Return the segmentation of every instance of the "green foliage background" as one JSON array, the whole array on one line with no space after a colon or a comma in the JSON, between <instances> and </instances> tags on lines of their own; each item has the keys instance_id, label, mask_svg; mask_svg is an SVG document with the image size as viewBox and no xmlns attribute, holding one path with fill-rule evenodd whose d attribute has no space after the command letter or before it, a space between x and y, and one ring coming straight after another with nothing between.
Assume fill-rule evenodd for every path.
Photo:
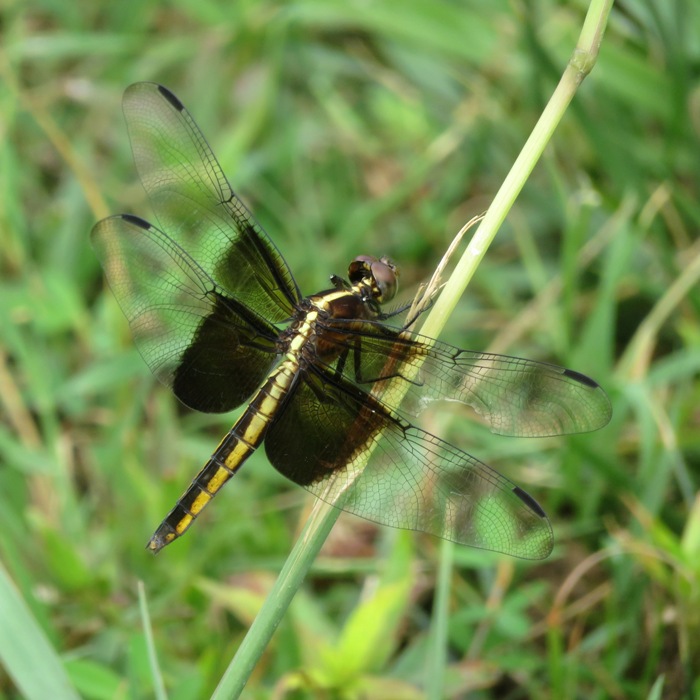
<instances>
[{"instance_id":1,"label":"green foliage background","mask_svg":"<svg viewBox=\"0 0 700 700\"><path fill-rule=\"evenodd\" d=\"M316 291L358 253L387 254L400 263L406 299L429 276L456 230L487 206L542 109L574 47L587 3L549 0L303 0L63 2L5 0L0 7L0 502L0 697L48 697L17 679L45 679L58 697L61 666L84 698L149 698L156 694L138 605L136 581L143 580L158 654L170 699L208 698L247 629L295 537L308 501L256 455L186 536L155 559L144 550L146 540L234 419L188 413L147 373L86 239L92 224L112 212L151 214L132 165L120 104L122 90L134 81L153 80L169 86L192 111L233 183L281 249L306 292ZM531 441L493 438L445 410L428 427L489 462L532 492L553 519L557 545L549 561L528 563L461 548L451 582L444 681L446 698L678 698L700 693L700 384L700 241L700 5L690 0L629 0L614 7L600 56L443 336L454 344L554 361L596 377L615 404L613 422L600 433L568 439ZM248 698L421 698L431 684L424 660L439 638L429 632L441 543L424 536L387 530L343 518L245 691Z\"/></svg>"}]
</instances>

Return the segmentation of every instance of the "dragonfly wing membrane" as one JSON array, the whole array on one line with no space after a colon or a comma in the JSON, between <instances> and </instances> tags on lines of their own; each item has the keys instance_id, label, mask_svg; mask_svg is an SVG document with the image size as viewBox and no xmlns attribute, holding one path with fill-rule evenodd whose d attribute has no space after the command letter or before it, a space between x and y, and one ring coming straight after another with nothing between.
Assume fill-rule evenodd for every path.
<instances>
[{"instance_id":1,"label":"dragonfly wing membrane","mask_svg":"<svg viewBox=\"0 0 700 700\"><path fill-rule=\"evenodd\" d=\"M345 378L363 389L379 395L384 402L403 415L417 416L432 402L438 400L455 401L472 407L488 424L493 432L507 436L538 437L588 432L602 428L611 418L611 406L607 395L595 381L580 373L547 363L509 356L463 350L430 338L370 321L333 321L333 327L342 327L354 340L352 347L345 338L342 343L358 354L354 362L346 361Z\"/></svg>"},{"instance_id":2,"label":"dragonfly wing membrane","mask_svg":"<svg viewBox=\"0 0 700 700\"><path fill-rule=\"evenodd\" d=\"M105 219L96 224L91 235L93 246L103 266L111 288L128 320L138 349L151 370L162 382L171 387L181 401L194 409L207 412L223 412L237 407L251 395L270 370L275 361L277 329L225 294L188 254L159 229L134 216L122 215Z\"/></svg>"},{"instance_id":3,"label":"dragonfly wing membrane","mask_svg":"<svg viewBox=\"0 0 700 700\"><path fill-rule=\"evenodd\" d=\"M318 497L351 513L384 525L422 531L460 543L528 559L542 559L550 553L553 539L549 521L535 500L495 471L466 453L390 414L384 407L353 387L312 369L304 378L270 428L265 444L269 460L280 472ZM304 435L304 449L292 449L297 434Z\"/></svg>"},{"instance_id":4,"label":"dragonfly wing membrane","mask_svg":"<svg viewBox=\"0 0 700 700\"><path fill-rule=\"evenodd\" d=\"M123 104L137 170L154 209L159 224L178 245L182 246L227 293L272 322L280 322L289 318L300 295L290 271L277 248L234 193L204 136L187 110L168 89L153 83L137 83L126 89Z\"/></svg>"}]
</instances>

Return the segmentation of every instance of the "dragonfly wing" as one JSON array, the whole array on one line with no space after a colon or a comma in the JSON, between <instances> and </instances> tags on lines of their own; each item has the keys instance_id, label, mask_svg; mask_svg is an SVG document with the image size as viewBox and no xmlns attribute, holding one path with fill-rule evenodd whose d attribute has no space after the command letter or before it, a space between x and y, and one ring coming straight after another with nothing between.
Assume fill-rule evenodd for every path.
<instances>
[{"instance_id":1,"label":"dragonfly wing","mask_svg":"<svg viewBox=\"0 0 700 700\"><path fill-rule=\"evenodd\" d=\"M301 296L291 273L279 251L233 191L205 138L188 111L168 89L153 83L135 83L124 92L123 106L136 166L141 180L154 208L160 227L200 265L227 293L273 323L288 320Z\"/></svg>"},{"instance_id":2,"label":"dragonfly wing","mask_svg":"<svg viewBox=\"0 0 700 700\"><path fill-rule=\"evenodd\" d=\"M313 368L301 382L271 426L265 441L268 458L280 472L318 497L351 513L384 525L426 532L459 543L529 559L542 559L550 553L553 540L550 524L544 512L531 496L489 467L466 453L390 414L382 405L354 386Z\"/></svg>"},{"instance_id":3,"label":"dragonfly wing","mask_svg":"<svg viewBox=\"0 0 700 700\"><path fill-rule=\"evenodd\" d=\"M455 401L472 407L489 425L493 432L504 435L526 437L558 435L594 431L607 424L611 416L610 402L604 391L595 381L580 373L551 364L497 354L468 351L419 335L370 321L334 321L329 326L335 333L325 333L329 340L343 346L336 355L346 351L353 356L345 360L344 375L346 380L375 395L394 410L405 416L417 416L435 400Z\"/></svg>"},{"instance_id":4,"label":"dragonfly wing","mask_svg":"<svg viewBox=\"0 0 700 700\"><path fill-rule=\"evenodd\" d=\"M138 217L123 215L103 219L92 229L91 240L104 269L111 288L129 322L137 347L151 370L162 382L171 387L181 401L194 409L207 412L223 412L235 408L251 395L276 362L277 329L226 293L205 271L166 234Z\"/></svg>"}]
</instances>

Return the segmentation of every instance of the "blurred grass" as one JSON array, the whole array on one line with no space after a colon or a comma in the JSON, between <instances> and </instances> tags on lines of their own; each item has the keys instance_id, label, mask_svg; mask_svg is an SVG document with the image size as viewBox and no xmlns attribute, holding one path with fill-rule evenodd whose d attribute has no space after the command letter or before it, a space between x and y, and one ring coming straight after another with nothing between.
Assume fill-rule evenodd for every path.
<instances>
[{"instance_id":1,"label":"blurred grass","mask_svg":"<svg viewBox=\"0 0 700 700\"><path fill-rule=\"evenodd\" d=\"M185 411L148 375L86 240L93 221L111 211L151 215L132 165L120 104L123 88L139 79L168 85L191 109L233 182L282 251L307 293L321 288L358 253L388 254L400 263L406 297L429 275L452 235L467 219L485 209L543 106L574 44L585 2L308 2L51 3L3 5L0 78L0 556L36 624L40 625L82 697L90 698L154 697L136 582L144 580L158 658L171 699L208 697L291 546L306 501L257 455L187 536L155 560L144 549L146 540L232 421ZM688 0L662 3L631 0L614 8L597 67L587 79L443 337L463 347L497 350L550 360L593 375L615 403L613 423L600 433L552 442L499 439L437 415L434 429L508 474L539 498L554 523L557 546L550 560L531 565L457 547L444 685L452 697L549 698L646 698L654 687L669 699L700 692L700 507L697 500L700 453L700 295L697 288L700 155L700 7ZM367 697L420 697L439 547L438 542L343 519L246 690L246 697ZM364 618L387 621L385 639L356 633ZM9 675L0 674L1 697L19 697Z\"/></svg>"}]
</instances>

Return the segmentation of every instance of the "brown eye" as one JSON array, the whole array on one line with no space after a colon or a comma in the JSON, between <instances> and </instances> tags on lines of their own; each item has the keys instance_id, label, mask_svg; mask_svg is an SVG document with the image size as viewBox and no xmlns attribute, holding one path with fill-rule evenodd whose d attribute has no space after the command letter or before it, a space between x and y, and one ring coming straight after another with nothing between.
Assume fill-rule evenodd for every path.
<instances>
[{"instance_id":1,"label":"brown eye","mask_svg":"<svg viewBox=\"0 0 700 700\"><path fill-rule=\"evenodd\" d=\"M398 290L398 268L387 258L383 257L378 261L373 262L371 266L371 272L376 284L376 286L380 293L377 299L378 303L386 303L394 298Z\"/></svg>"}]
</instances>

